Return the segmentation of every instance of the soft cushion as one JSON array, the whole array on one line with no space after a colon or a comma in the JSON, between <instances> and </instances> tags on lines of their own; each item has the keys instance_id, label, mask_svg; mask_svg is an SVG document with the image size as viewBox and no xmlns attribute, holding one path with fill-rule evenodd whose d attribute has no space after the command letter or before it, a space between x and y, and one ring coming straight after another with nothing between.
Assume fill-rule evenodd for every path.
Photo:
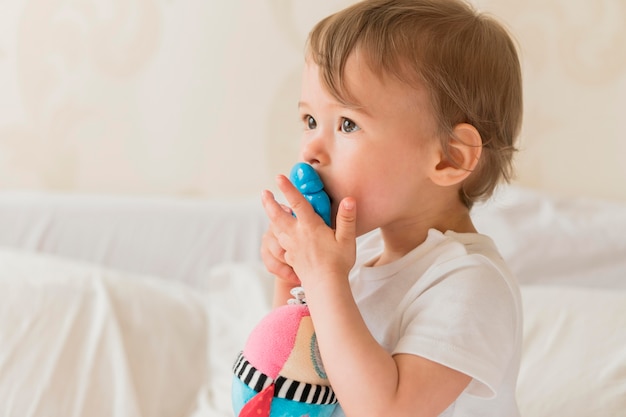
<instances>
[{"instance_id":1,"label":"soft cushion","mask_svg":"<svg viewBox=\"0 0 626 417\"><path fill-rule=\"evenodd\" d=\"M0 414L21 417L50 416L131 417L188 415L195 407L198 390L205 378L206 369L207 323L203 297L179 284L153 278L110 271L86 264L39 255L0 250Z\"/></svg>"},{"instance_id":2,"label":"soft cushion","mask_svg":"<svg viewBox=\"0 0 626 417\"><path fill-rule=\"evenodd\" d=\"M626 409L626 291L553 286L530 286L522 288L523 302L525 312L524 347L518 387L518 396L522 415L529 417L543 417L566 416L570 417L623 416Z\"/></svg>"},{"instance_id":3,"label":"soft cushion","mask_svg":"<svg viewBox=\"0 0 626 417\"><path fill-rule=\"evenodd\" d=\"M0 414L26 417L51 416L129 417L138 416L165 416L222 417L231 416L230 389L234 356L244 345L246 337L269 308L272 281L259 265L227 264L212 268L199 290L155 277L135 275L59 258L0 249ZM626 404L626 291L559 286L523 286L522 293L525 313L524 348L518 388L518 399L523 417L554 417L622 416Z\"/></svg>"},{"instance_id":4,"label":"soft cushion","mask_svg":"<svg viewBox=\"0 0 626 417\"><path fill-rule=\"evenodd\" d=\"M626 290L626 204L586 198L562 197L516 187L506 187L499 191L489 202L477 205L473 211L474 222L479 231L492 237L512 270L522 284L551 284L605 288L620 288Z\"/></svg>"}]
</instances>

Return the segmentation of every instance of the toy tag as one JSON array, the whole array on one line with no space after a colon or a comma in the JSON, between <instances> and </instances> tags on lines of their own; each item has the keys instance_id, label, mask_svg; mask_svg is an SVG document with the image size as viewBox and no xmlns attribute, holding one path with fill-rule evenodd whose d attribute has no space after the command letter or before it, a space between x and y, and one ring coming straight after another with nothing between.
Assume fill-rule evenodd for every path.
<instances>
[{"instance_id":1,"label":"toy tag","mask_svg":"<svg viewBox=\"0 0 626 417\"><path fill-rule=\"evenodd\" d=\"M306 298L305 293L303 287L295 287L290 290L290 293L294 298L288 300L288 305L306 305Z\"/></svg>"}]
</instances>

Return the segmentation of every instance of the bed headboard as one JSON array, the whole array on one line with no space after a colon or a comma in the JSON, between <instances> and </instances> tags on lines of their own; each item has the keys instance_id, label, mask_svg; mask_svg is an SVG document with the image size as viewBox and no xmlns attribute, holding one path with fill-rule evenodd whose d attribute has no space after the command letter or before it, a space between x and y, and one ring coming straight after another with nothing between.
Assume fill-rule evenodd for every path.
<instances>
[{"instance_id":1,"label":"bed headboard","mask_svg":"<svg viewBox=\"0 0 626 417\"><path fill-rule=\"evenodd\" d=\"M296 110L304 39L314 22L354 0L328 0L321 2L239 0L235 2L165 2L154 0L119 0L108 2L54 2L45 7L34 7L32 2L17 0L3 4L0 23L0 187L46 189L89 192L190 195L211 197L256 195L261 188L272 187L274 174L286 171L297 156L299 133ZM626 103L626 4L623 0L585 1L556 0L520 2L512 0L473 0L478 7L504 19L520 43L525 83L525 118L518 161L518 184L564 193L626 200L626 142L621 124Z\"/></svg>"}]
</instances>

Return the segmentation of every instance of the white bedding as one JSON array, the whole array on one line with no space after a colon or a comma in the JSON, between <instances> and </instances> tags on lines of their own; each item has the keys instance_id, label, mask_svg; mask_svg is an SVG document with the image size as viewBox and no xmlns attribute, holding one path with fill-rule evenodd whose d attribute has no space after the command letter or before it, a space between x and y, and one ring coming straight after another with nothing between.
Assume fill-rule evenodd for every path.
<instances>
[{"instance_id":1,"label":"white bedding","mask_svg":"<svg viewBox=\"0 0 626 417\"><path fill-rule=\"evenodd\" d=\"M271 283L258 258L258 240L266 224L259 206L253 202L210 202L98 197L0 194L0 336L0 417L133 416L230 417L230 366L250 329L269 308ZM626 415L626 211L622 204L556 198L512 188L489 205L476 208L475 220L481 230L492 235L521 280L525 314L524 349L518 392L523 417L586 417ZM218 232L232 233L231 239L219 239Z\"/></svg>"},{"instance_id":2,"label":"white bedding","mask_svg":"<svg viewBox=\"0 0 626 417\"><path fill-rule=\"evenodd\" d=\"M2 349L0 355L0 407L6 416L170 416L191 411L197 388L204 381L205 351L208 326L202 298L197 294L176 283L119 274L55 258L5 251L0 253L0 338Z\"/></svg>"},{"instance_id":3,"label":"white bedding","mask_svg":"<svg viewBox=\"0 0 626 417\"><path fill-rule=\"evenodd\" d=\"M626 289L626 204L585 198L560 197L516 187L509 187L500 192L487 204L476 207L473 214L475 224L480 231L491 236L496 242L503 256L522 284L555 284L573 286Z\"/></svg>"},{"instance_id":4,"label":"white bedding","mask_svg":"<svg viewBox=\"0 0 626 417\"><path fill-rule=\"evenodd\" d=\"M518 396L524 416L613 417L622 417L626 415L626 290L589 289L579 287L527 286L522 289L525 314L523 360L518 385Z\"/></svg>"},{"instance_id":5,"label":"white bedding","mask_svg":"<svg viewBox=\"0 0 626 417\"><path fill-rule=\"evenodd\" d=\"M230 201L173 198L64 194L36 192L0 192L0 245L78 259L121 270L155 275L197 285L214 265L226 262L244 262L259 259L260 240L267 223L258 199Z\"/></svg>"},{"instance_id":6,"label":"white bedding","mask_svg":"<svg viewBox=\"0 0 626 417\"><path fill-rule=\"evenodd\" d=\"M205 278L200 289L154 277L119 272L86 263L44 255L1 249L0 257L0 416L39 417L59 417L230 416L229 390L231 365L247 334L260 316L269 310L270 279L256 266L236 264L217 266Z\"/></svg>"}]
</instances>

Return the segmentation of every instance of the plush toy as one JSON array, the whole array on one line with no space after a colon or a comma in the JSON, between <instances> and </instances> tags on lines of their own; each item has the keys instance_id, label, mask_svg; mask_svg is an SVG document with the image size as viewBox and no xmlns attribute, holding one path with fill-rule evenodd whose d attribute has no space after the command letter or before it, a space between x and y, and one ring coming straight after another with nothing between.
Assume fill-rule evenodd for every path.
<instances>
[{"instance_id":1,"label":"plush toy","mask_svg":"<svg viewBox=\"0 0 626 417\"><path fill-rule=\"evenodd\" d=\"M242 417L252 416L267 417L323 417L330 416L336 407L337 401L326 376L319 352L315 333L303 290L300 286L291 291L293 298L285 305L277 308L264 317L252 331L233 368L232 399L235 416ZM290 180L312 205L315 211L330 225L330 203L321 180L313 168L309 164L300 163L295 165L291 171Z\"/></svg>"}]
</instances>

